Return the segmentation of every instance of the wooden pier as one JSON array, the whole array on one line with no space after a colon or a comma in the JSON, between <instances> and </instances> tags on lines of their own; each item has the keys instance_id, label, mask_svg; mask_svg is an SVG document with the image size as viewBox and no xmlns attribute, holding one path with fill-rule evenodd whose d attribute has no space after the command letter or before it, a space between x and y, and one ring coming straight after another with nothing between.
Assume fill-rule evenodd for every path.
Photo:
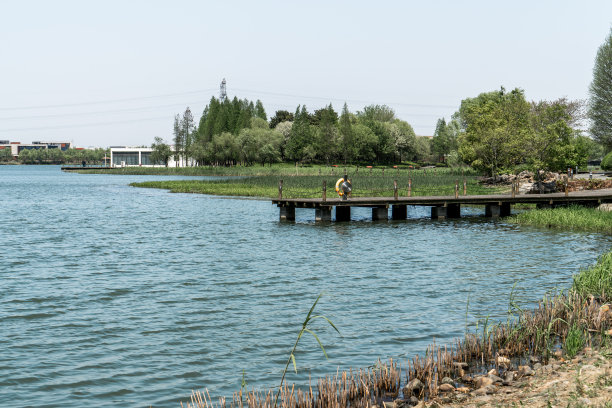
<instances>
[{"instance_id":1,"label":"wooden pier","mask_svg":"<svg viewBox=\"0 0 612 408\"><path fill-rule=\"evenodd\" d=\"M612 203L612 189L562 193L540 194L475 195L433 196L399 197L357 197L344 200L337 198L326 199L322 198L299 199L283 198L273 199L272 203L278 205L280 212L280 221L295 221L295 208L310 208L315 210L315 221L332 221L332 211L335 206L335 221L350 221L351 213L351 207L368 207L372 209L372 220L389 220L389 207L391 207L391 220L401 220L407 218L407 206L431 206L431 219L459 218L461 214L461 205L485 205L485 216L492 217L502 217L510 215L512 205L522 203L535 204L539 207L547 207L566 206L572 204L591 206L596 206L602 203Z\"/></svg>"}]
</instances>

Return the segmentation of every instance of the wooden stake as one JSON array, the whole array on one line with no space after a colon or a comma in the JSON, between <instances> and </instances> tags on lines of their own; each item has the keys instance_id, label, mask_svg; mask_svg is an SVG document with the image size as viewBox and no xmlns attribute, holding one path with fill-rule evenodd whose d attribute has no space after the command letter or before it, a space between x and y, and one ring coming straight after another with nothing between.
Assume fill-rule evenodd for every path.
<instances>
[{"instance_id":1,"label":"wooden stake","mask_svg":"<svg viewBox=\"0 0 612 408\"><path fill-rule=\"evenodd\" d=\"M278 193L278 199L281 200L282 198L283 182L282 178L279 182Z\"/></svg>"},{"instance_id":2,"label":"wooden stake","mask_svg":"<svg viewBox=\"0 0 612 408\"><path fill-rule=\"evenodd\" d=\"M397 180L394 180L394 199L397 200L398 200L398 185Z\"/></svg>"},{"instance_id":3,"label":"wooden stake","mask_svg":"<svg viewBox=\"0 0 612 408\"><path fill-rule=\"evenodd\" d=\"M326 201L326 182L324 179L322 186L323 184L322 191L322 200L325 201Z\"/></svg>"}]
</instances>

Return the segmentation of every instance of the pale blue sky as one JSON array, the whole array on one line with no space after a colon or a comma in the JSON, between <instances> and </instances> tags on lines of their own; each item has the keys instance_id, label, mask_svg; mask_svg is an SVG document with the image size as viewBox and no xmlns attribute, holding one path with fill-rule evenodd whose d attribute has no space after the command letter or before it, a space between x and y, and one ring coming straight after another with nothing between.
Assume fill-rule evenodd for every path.
<instances>
[{"instance_id":1,"label":"pale blue sky","mask_svg":"<svg viewBox=\"0 0 612 408\"><path fill-rule=\"evenodd\" d=\"M28 142L35 140L71 140L78 146L149 145L156 135L171 140L173 116L190 106L197 120L211 95L218 95L219 82L226 77L229 96L262 100L270 117L278 109L294 110L298 104L306 104L310 111L332 102L338 112L345 100L353 112L370 103L386 104L394 108L398 116L412 124L418 135L432 135L438 117L450 117L462 99L501 87L523 87L528 99L587 98L595 53L612 27L612 1L305 1L60 1L0 0L0 139Z\"/></svg>"}]
</instances>

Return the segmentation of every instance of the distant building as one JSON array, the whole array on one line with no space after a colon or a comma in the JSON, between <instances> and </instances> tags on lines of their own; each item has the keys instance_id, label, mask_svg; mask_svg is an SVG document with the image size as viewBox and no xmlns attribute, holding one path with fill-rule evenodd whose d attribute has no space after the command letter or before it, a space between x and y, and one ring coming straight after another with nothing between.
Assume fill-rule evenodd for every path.
<instances>
[{"instance_id":1,"label":"distant building","mask_svg":"<svg viewBox=\"0 0 612 408\"><path fill-rule=\"evenodd\" d=\"M143 166L164 166L164 163L154 163L151 159L152 148L148 147L110 146L110 162L112 167ZM188 158L186 163L183 158L180 158L178 162L178 167L182 167L195 165L195 161ZM177 163L172 155L168 162L168 167L177 167ZM170 146L172 150L175 147Z\"/></svg>"},{"instance_id":2,"label":"distant building","mask_svg":"<svg viewBox=\"0 0 612 408\"><path fill-rule=\"evenodd\" d=\"M72 142L56 142L38 141L34 141L29 144L18 142L11 142L8 140L0 140L0 150L5 149L11 149L11 153L14 158L18 158L20 152L24 150L54 149L58 149L62 151L66 151L72 147Z\"/></svg>"}]
</instances>

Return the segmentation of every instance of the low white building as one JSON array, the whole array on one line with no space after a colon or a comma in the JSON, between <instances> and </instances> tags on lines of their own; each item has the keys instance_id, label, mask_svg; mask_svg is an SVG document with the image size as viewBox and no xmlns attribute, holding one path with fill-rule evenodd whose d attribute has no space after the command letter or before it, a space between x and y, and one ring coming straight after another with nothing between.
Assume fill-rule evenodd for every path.
<instances>
[{"instance_id":1,"label":"low white building","mask_svg":"<svg viewBox=\"0 0 612 408\"><path fill-rule=\"evenodd\" d=\"M110 146L110 163L111 167L144 166L152 167L155 166L164 166L164 163L154 163L151 158L151 156L153 149L149 147ZM168 162L168 167L182 167L191 166L195 165L195 161L188 158L186 162L181 156L178 162L178 166L174 156L171 156ZM173 145L169 147L173 150Z\"/></svg>"}]
</instances>

